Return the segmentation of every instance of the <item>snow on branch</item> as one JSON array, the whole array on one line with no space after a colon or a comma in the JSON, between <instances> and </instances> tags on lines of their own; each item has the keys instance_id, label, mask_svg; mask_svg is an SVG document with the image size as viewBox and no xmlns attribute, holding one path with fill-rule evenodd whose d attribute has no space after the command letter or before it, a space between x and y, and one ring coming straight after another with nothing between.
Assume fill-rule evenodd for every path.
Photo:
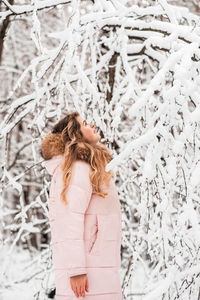
<instances>
[{"instance_id":1,"label":"snow on branch","mask_svg":"<svg viewBox=\"0 0 200 300\"><path fill-rule=\"evenodd\" d=\"M33 1L32 4L12 5L6 0L2 0L6 10L0 13L2 19L12 15L16 21L10 23L9 31L5 37L2 70L8 70L7 74L1 77L2 83L0 107L1 121L0 127L2 176L1 180L3 195L1 200L5 210L0 216L5 225L5 244L10 246L10 258L16 246L24 247L35 254L36 249L40 254L37 259L43 258L43 270L49 270L50 253L49 248L50 235L48 223L48 201L50 178L45 172L40 150L41 140L50 130L55 122L72 110L76 110L89 122L94 122L101 135L101 141L108 146L113 156L105 170L113 169L116 174L116 182L121 203L123 232L122 249L122 277L124 298L128 299L136 294L145 295L146 299L166 300L185 299L191 300L198 299L199 286L197 265L199 261L199 204L200 124L199 120L200 110L200 41L199 16L193 13L186 7L173 5L164 0L153 2L140 1L140 7L134 3L128 6L126 1L65 1L57 0ZM131 287L136 272L139 264L143 273L143 281L137 282L139 288ZM5 274L9 264L9 257L3 267Z\"/></svg>"},{"instance_id":2,"label":"snow on branch","mask_svg":"<svg viewBox=\"0 0 200 300\"><path fill-rule=\"evenodd\" d=\"M4 19L9 16L16 15L20 15L24 14L33 13L34 9L34 5L10 5L8 1L6 0L2 0L2 1L8 9L8 10L4 12L0 12L0 17L2 17ZM44 0L42 1L38 1L37 10L41 10L46 9L60 5L68 4L71 3L71 0Z\"/></svg>"}]
</instances>

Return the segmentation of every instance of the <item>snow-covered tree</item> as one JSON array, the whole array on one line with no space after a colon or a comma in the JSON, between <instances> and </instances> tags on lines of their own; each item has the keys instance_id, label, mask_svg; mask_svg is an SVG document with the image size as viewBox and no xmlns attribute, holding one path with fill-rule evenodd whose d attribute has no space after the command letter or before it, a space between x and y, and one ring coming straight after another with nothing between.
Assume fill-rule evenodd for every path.
<instances>
[{"instance_id":1,"label":"snow-covered tree","mask_svg":"<svg viewBox=\"0 0 200 300\"><path fill-rule=\"evenodd\" d=\"M2 121L0 125L2 180L1 214L2 226L2 248L9 246L2 268L2 276L8 276L9 262L17 246L30 251L39 267L44 266L36 272L32 270L28 278L37 278L38 271L43 279L44 290L49 287L47 278L51 271L49 242L50 238L48 222L48 190L50 179L45 172L40 153L41 138L48 132L53 124L71 109L77 110L88 122L93 121L101 131L102 141L106 143L115 157L107 167L116 170L118 188L123 216L122 267L122 284L125 299L136 299L135 294L143 294L143 300L178 299L198 299L200 270L198 265L200 244L199 231L200 140L200 28L200 19L196 12L197 3L190 1L190 9L179 5L185 2L160 0L156 1L97 0L93 1L35 0L30 3L24 1L14 2L2 0L1 9L3 40L2 45L0 75L2 85L0 102ZM134 285L133 277L137 272L139 264L142 268L142 278L139 286ZM36 299L43 299L42 289L40 285L36 291ZM6 25L7 35L4 34ZM27 278L22 276L21 281Z\"/></svg>"}]
</instances>

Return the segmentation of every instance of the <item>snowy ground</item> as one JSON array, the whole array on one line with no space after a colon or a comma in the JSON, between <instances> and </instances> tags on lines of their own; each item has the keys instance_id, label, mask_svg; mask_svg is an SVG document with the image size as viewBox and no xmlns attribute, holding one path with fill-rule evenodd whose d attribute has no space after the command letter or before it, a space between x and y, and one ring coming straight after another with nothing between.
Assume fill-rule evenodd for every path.
<instances>
[{"instance_id":1,"label":"snowy ground","mask_svg":"<svg viewBox=\"0 0 200 300\"><path fill-rule=\"evenodd\" d=\"M37 300L46 300L48 299L45 293L53 284L54 279L53 276L53 272L48 272L50 273L44 271L44 266L41 261L39 253L37 251L32 258L27 250L15 250L15 254L11 256L6 266L6 270L4 274L2 274L2 267L5 261L6 253L5 247L1 253L1 277L0 296L0 300Z\"/></svg>"}]
</instances>

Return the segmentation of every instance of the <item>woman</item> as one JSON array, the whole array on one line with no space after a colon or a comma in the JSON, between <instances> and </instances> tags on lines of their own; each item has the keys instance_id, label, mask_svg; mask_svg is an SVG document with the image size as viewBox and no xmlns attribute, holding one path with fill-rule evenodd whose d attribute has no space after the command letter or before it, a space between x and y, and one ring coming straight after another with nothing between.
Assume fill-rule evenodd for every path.
<instances>
[{"instance_id":1,"label":"woman","mask_svg":"<svg viewBox=\"0 0 200 300\"><path fill-rule=\"evenodd\" d=\"M119 271L121 264L120 250L121 242L121 214L120 205L112 171L106 172L105 169L106 164L111 160L111 154L105 145L99 142L100 136L95 129L93 124L88 124L81 117L78 112L72 112L62 119L53 127L52 132L45 137L42 142L42 155L45 160L45 167L52 176L49 197L49 214L52 243L52 255L55 272L56 294L56 300L72 300L78 297L83 297L87 300L122 300L122 296Z\"/></svg>"}]
</instances>

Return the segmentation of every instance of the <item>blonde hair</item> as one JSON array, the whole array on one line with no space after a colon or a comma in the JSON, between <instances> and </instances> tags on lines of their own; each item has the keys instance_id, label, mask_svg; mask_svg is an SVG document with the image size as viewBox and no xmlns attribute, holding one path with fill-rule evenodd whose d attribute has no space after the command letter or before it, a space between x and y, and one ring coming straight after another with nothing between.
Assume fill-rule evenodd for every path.
<instances>
[{"instance_id":1,"label":"blonde hair","mask_svg":"<svg viewBox=\"0 0 200 300\"><path fill-rule=\"evenodd\" d=\"M66 198L66 192L68 188L71 176L72 169L73 163L77 160L82 160L87 162L91 167L91 171L89 176L92 186L93 191L100 196L105 198L106 194L102 189L102 184L104 183L108 186L113 173L112 171L106 172L105 170L106 164L113 158L108 148L102 143L94 144L90 144L89 142L85 141L82 133L80 129L80 125L77 119L80 113L76 112L72 112L65 117L61 120L53 127L52 132L53 133L60 136L61 143L63 143L63 147L60 146L60 149L63 149L63 153L64 157L63 162L61 167L63 172L63 189L61 193L61 198L64 203L68 206L68 202Z\"/></svg>"}]
</instances>

